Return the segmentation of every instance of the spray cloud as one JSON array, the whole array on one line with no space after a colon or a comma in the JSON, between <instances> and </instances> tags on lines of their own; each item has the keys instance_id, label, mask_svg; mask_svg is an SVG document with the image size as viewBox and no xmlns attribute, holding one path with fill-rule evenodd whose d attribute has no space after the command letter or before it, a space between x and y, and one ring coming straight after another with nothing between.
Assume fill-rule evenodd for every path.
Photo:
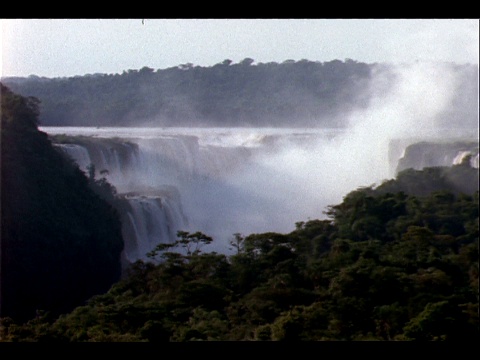
<instances>
[{"instance_id":1,"label":"spray cloud","mask_svg":"<svg viewBox=\"0 0 480 360\"><path fill-rule=\"evenodd\" d=\"M137 130L106 129L105 137L128 138L139 146L140 151L135 161L128 168L122 167L121 173L110 173L109 180L125 192L142 190L169 193L172 188L178 189L180 205L189 221L187 228L169 230L201 231L214 238L213 250L228 253L228 243L235 233L288 232L293 231L296 222L311 219L325 218L324 212L328 206L340 203L345 195L359 187L372 185L393 177L389 156L389 148L393 139L418 139L451 137L438 122L438 118L450 105L459 85L456 74L449 65L426 63L408 65L399 65L386 71L379 67L366 91L371 94L369 108L344 113L347 128L342 130L322 129L260 129L256 128L228 129L182 128ZM100 129L92 129L90 134L102 134ZM159 242L154 239L152 245Z\"/></svg>"}]
</instances>

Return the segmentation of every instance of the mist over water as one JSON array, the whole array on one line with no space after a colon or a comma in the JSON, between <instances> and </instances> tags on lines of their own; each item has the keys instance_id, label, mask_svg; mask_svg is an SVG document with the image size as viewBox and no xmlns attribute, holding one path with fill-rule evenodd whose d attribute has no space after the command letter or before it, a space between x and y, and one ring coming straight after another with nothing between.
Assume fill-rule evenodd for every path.
<instances>
[{"instance_id":1,"label":"mist over water","mask_svg":"<svg viewBox=\"0 0 480 360\"><path fill-rule=\"evenodd\" d=\"M324 217L323 212L327 206L340 203L347 193L359 187L380 183L395 176L389 157L393 140L404 139L403 146L419 139L445 139L479 132L475 129L456 129L454 124L448 129L438 122L438 116L450 106L453 94L457 91L458 82L446 66L426 64L397 66L395 73L395 86L387 91L385 75L380 73L371 83L371 87L364 90L373 93L369 108L348 114L348 128L328 139L324 138L308 143L286 144L276 152L258 157L254 168L233 179L232 183L238 188L243 188L254 198L259 199L257 210L271 227L283 231L292 230L295 221ZM270 209L276 209L274 213L269 213Z\"/></svg>"},{"instance_id":2,"label":"mist over water","mask_svg":"<svg viewBox=\"0 0 480 360\"><path fill-rule=\"evenodd\" d=\"M345 195L359 187L380 183L395 176L393 169L405 146L420 139L441 139L478 136L478 128L468 129L439 121L441 115L451 104L458 85L457 79L446 65L418 64L397 66L393 75L378 71L365 91L372 95L368 108L345 114L348 125L347 129L312 129L234 128L225 129L185 128L144 129L140 128L42 128L49 134L88 135L94 137L115 138L138 145L138 151L132 161L119 172L111 169L107 179L122 193L142 193L175 188L178 193L179 209L187 220L175 225L183 228L173 229L170 223L170 234L176 230L201 231L214 238L211 250L228 253L229 242L235 232L245 235L270 231L286 233L294 230L296 222L324 218L327 206L340 203ZM88 160L83 149L78 147L70 151L72 155L85 164ZM392 158L392 140L399 140L402 148L394 149ZM155 238L150 244L140 246L143 252L158 243ZM136 213L141 210L136 203Z\"/></svg>"}]
</instances>

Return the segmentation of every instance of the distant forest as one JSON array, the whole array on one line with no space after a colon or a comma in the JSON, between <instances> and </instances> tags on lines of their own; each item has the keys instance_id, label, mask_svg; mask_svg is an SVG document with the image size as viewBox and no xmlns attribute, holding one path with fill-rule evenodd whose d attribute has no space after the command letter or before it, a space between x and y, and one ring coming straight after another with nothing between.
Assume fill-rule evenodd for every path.
<instances>
[{"instance_id":1,"label":"distant forest","mask_svg":"<svg viewBox=\"0 0 480 360\"><path fill-rule=\"evenodd\" d=\"M141 109L136 101L154 99L139 95L141 84L152 84L143 94L152 94L151 89L164 83L152 80L166 74L143 69L122 74L64 79L27 79L15 82L17 87L35 86L51 96L23 97L1 84L1 245L0 342L94 342L293 341L463 341L462 349L479 338L478 300L479 172L470 166L470 158L455 166L402 170L396 177L377 186L354 189L338 204L329 206L326 220L311 219L295 223L295 230L290 233L233 234L230 244L234 255L201 252L202 246L212 241L208 234L177 232L180 252L171 251L170 245L160 244L148 256L152 262L137 261L121 274L123 241L118 213L113 205L116 198L116 189L107 182L94 178L94 171L87 175L53 147L46 133L38 130L41 103L57 101L77 120L50 110L60 122L46 123L51 115L43 116L43 124L57 125L80 124L75 105L92 112L83 116L92 122L98 106L110 107L110 121L116 120L114 103L121 92L135 109ZM206 69L192 67L165 70L177 76L235 68L225 63ZM236 67L242 73L299 64L251 65L247 62ZM220 77L211 85L216 92L197 92L207 97L220 96ZM289 86L262 95L265 101L272 101ZM334 66L365 66L365 64L334 62ZM335 96L354 90L344 84ZM457 68L466 73L479 69L466 66ZM126 86L104 85L117 80ZM205 116L213 122L226 118ZM245 96L256 87L249 83ZM192 88L184 84L185 93ZM477 111L478 98L473 103Z\"/></svg>"},{"instance_id":2,"label":"distant forest","mask_svg":"<svg viewBox=\"0 0 480 360\"><path fill-rule=\"evenodd\" d=\"M375 74L382 73L386 91L395 85L396 76L392 66L387 64L368 64L348 59L344 61L315 62L307 60L263 63L254 64L254 59L246 58L237 64L227 59L211 67L196 66L189 63L165 69L155 70L146 66L138 70L129 69L120 74L91 74L66 78L46 78L33 75L26 78L6 78L1 80L13 91L24 96L33 96L41 101L40 126L203 126L236 127L248 126L263 127L269 126L284 127L344 127L346 115L351 111L368 107L372 96L371 85ZM446 128L454 123L457 128L476 128L478 124L478 66L469 64L461 65L450 64L459 85L451 105L438 121Z\"/></svg>"}]
</instances>

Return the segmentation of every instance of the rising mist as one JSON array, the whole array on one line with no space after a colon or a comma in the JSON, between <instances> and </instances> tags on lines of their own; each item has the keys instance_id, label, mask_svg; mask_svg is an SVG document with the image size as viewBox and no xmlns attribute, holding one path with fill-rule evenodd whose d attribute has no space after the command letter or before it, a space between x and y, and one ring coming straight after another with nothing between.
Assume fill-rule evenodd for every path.
<instances>
[{"instance_id":1,"label":"rising mist","mask_svg":"<svg viewBox=\"0 0 480 360\"><path fill-rule=\"evenodd\" d=\"M228 252L229 242L235 233L288 232L293 231L296 222L324 218L328 206L340 203L345 195L359 187L376 185L395 176L394 168L407 144L426 139L442 140L471 137L478 134L478 124L471 126L471 117L478 119L478 112L459 120L453 115L450 122L445 120L457 103L462 103L459 94L468 97L473 95L465 91L464 82L449 64L417 63L386 68L380 65L373 70L371 80L364 89L368 103L335 115L346 126L340 129L316 128L189 128L139 129L141 136L131 129L90 129L90 135L123 139L137 145L139 152L128 165L119 166L118 155L114 156L115 164L103 161L103 165L110 173L107 178L123 193L135 193L139 199L151 196L164 197L174 189L175 196L167 199L169 208L176 207L175 212L184 214L187 221L167 225L171 234L177 230L200 231L215 238L211 249L221 252ZM149 244L142 246L144 252L156 244L159 239L149 239ZM146 212L148 203L134 205ZM153 227L142 219L143 228ZM160 210L162 205L156 203L155 208Z\"/></svg>"},{"instance_id":2,"label":"rising mist","mask_svg":"<svg viewBox=\"0 0 480 360\"><path fill-rule=\"evenodd\" d=\"M328 138L319 138L315 141L297 143L285 141L277 151L264 153L256 157L254 162L248 170L227 178L224 183L203 193L198 203L207 204L204 217L212 224L216 223L219 229L225 229L223 236L236 232L244 233L270 231L288 232L294 229L294 222L326 217L323 213L327 206L340 203L345 195L356 188L380 183L395 176L389 155L394 140L403 139L402 146L423 139L442 140L475 136L479 128L466 128L442 121L442 115L449 110L460 83L448 65L419 63L411 65L400 65L392 72L377 71L367 91L372 94L369 107L346 114L348 127ZM403 149L397 149L398 154Z\"/></svg>"}]
</instances>

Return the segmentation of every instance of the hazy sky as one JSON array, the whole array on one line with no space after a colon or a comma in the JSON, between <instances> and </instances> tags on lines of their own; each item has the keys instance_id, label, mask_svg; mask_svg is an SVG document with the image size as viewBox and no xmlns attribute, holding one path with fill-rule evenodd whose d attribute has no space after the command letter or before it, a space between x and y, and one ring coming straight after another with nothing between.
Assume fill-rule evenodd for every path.
<instances>
[{"instance_id":1,"label":"hazy sky","mask_svg":"<svg viewBox=\"0 0 480 360\"><path fill-rule=\"evenodd\" d=\"M155 69L163 69L187 63L203 66L211 66L228 59L236 63L247 57L259 62L282 62L289 59L296 60L325 61L350 59L368 63L383 62L448 61L459 63L479 63L479 19L144 19L91 19L1 19L1 66L0 71L2 76L26 76L33 75L51 77L71 76L98 73L120 73L129 69L139 69L145 66Z\"/></svg>"}]
</instances>

